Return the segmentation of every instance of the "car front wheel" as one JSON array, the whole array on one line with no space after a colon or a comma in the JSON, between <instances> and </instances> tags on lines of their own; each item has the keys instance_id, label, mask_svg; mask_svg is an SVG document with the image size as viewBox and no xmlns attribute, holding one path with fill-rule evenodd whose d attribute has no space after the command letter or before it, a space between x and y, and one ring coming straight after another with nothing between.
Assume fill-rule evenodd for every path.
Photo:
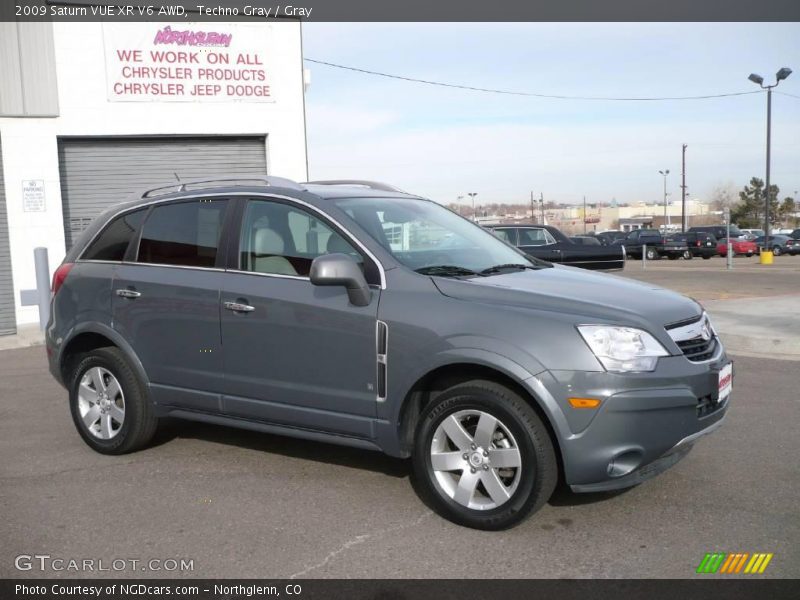
<instances>
[{"instance_id":1,"label":"car front wheel","mask_svg":"<svg viewBox=\"0 0 800 600\"><path fill-rule=\"evenodd\" d=\"M686 260L691 260L693 257L693 255L691 251L689 250L685 250L682 255L685 261Z\"/></svg>"},{"instance_id":2,"label":"car front wheel","mask_svg":"<svg viewBox=\"0 0 800 600\"><path fill-rule=\"evenodd\" d=\"M94 350L80 357L72 373L70 383L70 408L74 423L80 435L91 448L103 454L123 454L143 448L153 437L158 421L144 387L129 365L123 353L113 346Z\"/></svg>"},{"instance_id":3,"label":"car front wheel","mask_svg":"<svg viewBox=\"0 0 800 600\"><path fill-rule=\"evenodd\" d=\"M553 445L546 427L531 406L517 394L504 386L489 381L475 380L452 387L439 395L424 408L416 432L413 460L414 473L420 496L442 516L458 524L482 530L499 530L513 526L541 507L551 496L557 482L557 463Z\"/></svg>"},{"instance_id":4,"label":"car front wheel","mask_svg":"<svg viewBox=\"0 0 800 600\"><path fill-rule=\"evenodd\" d=\"M772 251L774 256L780 256L782 252L780 247L777 246L772 249Z\"/></svg>"},{"instance_id":5,"label":"car front wheel","mask_svg":"<svg viewBox=\"0 0 800 600\"><path fill-rule=\"evenodd\" d=\"M646 252L646 256L647 260L655 260L658 258L658 254L656 250L654 249L649 248Z\"/></svg>"}]
</instances>

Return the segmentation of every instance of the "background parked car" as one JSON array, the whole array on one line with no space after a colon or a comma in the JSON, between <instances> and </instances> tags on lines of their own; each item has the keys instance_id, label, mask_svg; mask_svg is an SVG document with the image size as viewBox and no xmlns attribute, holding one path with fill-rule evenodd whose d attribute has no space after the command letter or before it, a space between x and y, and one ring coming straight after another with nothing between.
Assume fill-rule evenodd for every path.
<instances>
[{"instance_id":1,"label":"background parked car","mask_svg":"<svg viewBox=\"0 0 800 600\"><path fill-rule=\"evenodd\" d=\"M789 235L791 238L800 240L800 228L793 230Z\"/></svg>"},{"instance_id":2,"label":"background parked car","mask_svg":"<svg viewBox=\"0 0 800 600\"><path fill-rule=\"evenodd\" d=\"M748 240L753 240L760 236L764 236L765 234L764 230L760 229L741 229L740 231L744 234L740 236Z\"/></svg>"},{"instance_id":3,"label":"background parked car","mask_svg":"<svg viewBox=\"0 0 800 600\"><path fill-rule=\"evenodd\" d=\"M709 259L717 254L717 240L713 235L701 232L686 232L673 234L669 239L687 244L688 248L684 253L683 258L688 260L694 257L700 257L704 259Z\"/></svg>"},{"instance_id":4,"label":"background parked car","mask_svg":"<svg viewBox=\"0 0 800 600\"><path fill-rule=\"evenodd\" d=\"M741 238L737 239L730 239L730 244L734 256L739 255L745 255L749 257L758 252L758 246L754 241ZM728 250L728 239L721 239L718 243L716 248L720 256L726 257Z\"/></svg>"},{"instance_id":5,"label":"background parked car","mask_svg":"<svg viewBox=\"0 0 800 600\"><path fill-rule=\"evenodd\" d=\"M778 256L782 254L790 254L792 255L800 253L800 245L797 240L786 235L769 235L769 246L775 256ZM753 241L756 243L760 254L760 249L766 245L766 236L762 236Z\"/></svg>"},{"instance_id":6,"label":"background parked car","mask_svg":"<svg viewBox=\"0 0 800 600\"><path fill-rule=\"evenodd\" d=\"M581 236L575 236L568 238L573 242L580 245L595 246L600 246L602 245L598 239L594 236L588 235L583 235Z\"/></svg>"},{"instance_id":7,"label":"background parked car","mask_svg":"<svg viewBox=\"0 0 800 600\"><path fill-rule=\"evenodd\" d=\"M687 243L667 239L656 229L638 229L628 233L626 237L615 241L612 247L624 246L627 255L634 258L642 258L643 253L648 260L654 260L664 256L673 259L681 258L688 249Z\"/></svg>"},{"instance_id":8,"label":"background parked car","mask_svg":"<svg viewBox=\"0 0 800 600\"><path fill-rule=\"evenodd\" d=\"M627 236L627 232L616 230L609 230L594 234L597 239L599 240L602 245L611 245L615 240L619 239L623 239Z\"/></svg>"},{"instance_id":9,"label":"background parked car","mask_svg":"<svg viewBox=\"0 0 800 600\"><path fill-rule=\"evenodd\" d=\"M624 268L624 257L619 246L584 245L573 242L568 237L555 227L546 225L494 225L488 227L496 236L517 247L528 255L548 261L583 268L597 270L615 270Z\"/></svg>"},{"instance_id":10,"label":"background parked car","mask_svg":"<svg viewBox=\"0 0 800 600\"><path fill-rule=\"evenodd\" d=\"M709 233L719 240L728 237L728 230L727 226L723 224L724 225L702 226L698 226L692 227L687 231L692 232L700 232ZM739 229L736 225L730 225L730 238L739 238L743 236L744 232Z\"/></svg>"}]
</instances>

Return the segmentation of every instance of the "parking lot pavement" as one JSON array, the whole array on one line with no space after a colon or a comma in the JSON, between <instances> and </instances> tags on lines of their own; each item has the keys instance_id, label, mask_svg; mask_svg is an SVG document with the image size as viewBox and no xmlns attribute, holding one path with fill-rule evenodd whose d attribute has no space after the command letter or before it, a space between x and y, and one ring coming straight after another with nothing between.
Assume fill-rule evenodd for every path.
<instances>
[{"instance_id":1,"label":"parking lot pavement","mask_svg":"<svg viewBox=\"0 0 800 600\"><path fill-rule=\"evenodd\" d=\"M644 270L639 261L629 261L622 275L675 290L695 298L707 309L729 352L742 356L765 357L776 359L800 360L800 257L776 256L774 265L760 265L757 257L736 257L733 270L726 270L724 258L714 258L709 260L673 261L661 260L648 263Z\"/></svg>"},{"instance_id":2,"label":"parking lot pavement","mask_svg":"<svg viewBox=\"0 0 800 600\"><path fill-rule=\"evenodd\" d=\"M677 466L655 479L623 493L575 495L561 489L541 511L513 530L495 533L473 531L450 524L430 512L411 491L407 463L373 453L237 430L177 422L159 434L157 445L138 453L114 458L95 454L81 441L70 420L64 391L48 377L42 348L0 351L0 541L0 577L42 576L38 573L15 571L13 558L20 554L43 554L68 559L192 559L195 570L181 573L157 571L86 572L46 572L47 577L79 576L312 577L438 577L461 578L541 577L692 577L706 552L770 552L775 554L763 577L800 577L800 512L798 506L800 437L797 433L798 397L794 363L747 358L737 359L732 405L723 427L704 440Z\"/></svg>"}]
</instances>

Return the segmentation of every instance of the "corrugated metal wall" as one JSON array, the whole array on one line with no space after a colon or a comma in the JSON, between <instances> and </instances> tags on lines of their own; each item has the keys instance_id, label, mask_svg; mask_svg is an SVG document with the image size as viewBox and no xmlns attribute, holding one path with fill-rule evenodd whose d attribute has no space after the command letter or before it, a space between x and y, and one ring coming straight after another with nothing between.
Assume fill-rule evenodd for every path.
<instances>
[{"instance_id":1,"label":"corrugated metal wall","mask_svg":"<svg viewBox=\"0 0 800 600\"><path fill-rule=\"evenodd\" d=\"M58 116L59 112L57 82L55 65L52 23L14 22L0 22L0 116Z\"/></svg>"},{"instance_id":2,"label":"corrugated metal wall","mask_svg":"<svg viewBox=\"0 0 800 600\"><path fill-rule=\"evenodd\" d=\"M16 333L16 320L11 266L10 249L8 234L6 200L4 184L2 153L2 144L0 139L0 335L7 335Z\"/></svg>"},{"instance_id":3,"label":"corrugated metal wall","mask_svg":"<svg viewBox=\"0 0 800 600\"><path fill-rule=\"evenodd\" d=\"M207 137L105 138L63 138L59 140L59 159L66 246L68 250L80 232L107 207L128 199L132 193L151 187L176 181L175 173L183 180L212 176L266 175L266 141L264 136L212 136Z\"/></svg>"}]
</instances>

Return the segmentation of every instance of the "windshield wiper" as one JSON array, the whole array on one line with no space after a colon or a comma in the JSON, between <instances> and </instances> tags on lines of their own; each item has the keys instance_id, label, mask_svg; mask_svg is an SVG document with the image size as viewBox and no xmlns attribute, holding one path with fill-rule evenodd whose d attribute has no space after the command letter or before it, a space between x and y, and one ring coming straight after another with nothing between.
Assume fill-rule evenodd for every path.
<instances>
[{"instance_id":1,"label":"windshield wiper","mask_svg":"<svg viewBox=\"0 0 800 600\"><path fill-rule=\"evenodd\" d=\"M415 269L416 272L425 275L458 277L461 276L476 276L482 274L467 268L453 265L431 265Z\"/></svg>"},{"instance_id":2,"label":"windshield wiper","mask_svg":"<svg viewBox=\"0 0 800 600\"><path fill-rule=\"evenodd\" d=\"M501 272L501 271L514 269L519 270L524 270L528 269L533 270L538 270L543 267L539 266L527 265L519 263L509 263L492 266L481 271L480 270L480 274L487 275Z\"/></svg>"}]
</instances>

